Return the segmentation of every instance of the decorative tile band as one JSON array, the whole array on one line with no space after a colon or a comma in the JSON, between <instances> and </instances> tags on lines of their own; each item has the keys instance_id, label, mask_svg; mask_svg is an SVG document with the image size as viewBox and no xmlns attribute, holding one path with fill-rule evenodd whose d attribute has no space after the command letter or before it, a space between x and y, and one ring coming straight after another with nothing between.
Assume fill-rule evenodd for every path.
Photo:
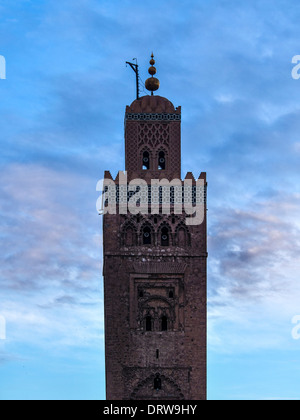
<instances>
[{"instance_id":1,"label":"decorative tile band","mask_svg":"<svg viewBox=\"0 0 300 420\"><path fill-rule=\"evenodd\" d=\"M125 120L128 121L179 121L181 120L181 116L180 114L176 114L156 113L126 113L125 116Z\"/></svg>"},{"instance_id":2,"label":"decorative tile band","mask_svg":"<svg viewBox=\"0 0 300 420\"><path fill-rule=\"evenodd\" d=\"M186 264L182 263L176 263L172 262L168 263L162 263L154 262L156 263L149 262L145 262L143 263L135 263L134 262L133 267L136 273L143 274L143 273L150 274L181 274L185 273L187 266Z\"/></svg>"}]
</instances>

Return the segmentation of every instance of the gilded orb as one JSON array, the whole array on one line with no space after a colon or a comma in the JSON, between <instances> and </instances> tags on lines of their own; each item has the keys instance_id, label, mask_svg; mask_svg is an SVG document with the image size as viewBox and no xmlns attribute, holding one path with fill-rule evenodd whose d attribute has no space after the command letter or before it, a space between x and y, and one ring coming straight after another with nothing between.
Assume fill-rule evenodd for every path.
<instances>
[{"instance_id":1,"label":"gilded orb","mask_svg":"<svg viewBox=\"0 0 300 420\"><path fill-rule=\"evenodd\" d=\"M152 76L154 76L155 75L157 71L155 67L154 66L155 62L153 53L152 52L150 63L151 67L148 70L149 73L152 77L148 78L145 83L145 86L147 90L151 91L151 95L153 95L153 92L159 89L160 85L160 83L158 79Z\"/></svg>"},{"instance_id":2,"label":"gilded orb","mask_svg":"<svg viewBox=\"0 0 300 420\"><path fill-rule=\"evenodd\" d=\"M151 76L155 75L157 71L155 67L153 66L151 66L148 71L150 75L153 75Z\"/></svg>"},{"instance_id":3,"label":"gilded orb","mask_svg":"<svg viewBox=\"0 0 300 420\"><path fill-rule=\"evenodd\" d=\"M145 85L146 89L152 92L158 90L160 85L159 79L152 77L145 81Z\"/></svg>"}]
</instances>

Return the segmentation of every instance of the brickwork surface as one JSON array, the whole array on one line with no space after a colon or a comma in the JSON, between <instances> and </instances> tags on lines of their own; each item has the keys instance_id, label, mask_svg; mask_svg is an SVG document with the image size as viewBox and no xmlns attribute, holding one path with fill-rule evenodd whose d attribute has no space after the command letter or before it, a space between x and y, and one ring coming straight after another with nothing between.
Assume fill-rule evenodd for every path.
<instances>
[{"instance_id":1,"label":"brickwork surface","mask_svg":"<svg viewBox=\"0 0 300 420\"><path fill-rule=\"evenodd\" d=\"M206 364L207 264L207 243L206 218L200 226L186 226L186 214L120 215L105 214L103 220L104 252L105 329L107 398L111 400L135 399L144 400L193 400L206 399ZM168 99L148 96L133 102L125 111L135 118L135 114L143 114L143 120L133 119L126 122L125 133L126 155L126 167L129 179L142 178L150 182L151 178L165 178L170 180L181 176L180 121L171 119L173 114L180 116L180 108L175 109ZM148 115L156 114L155 119L160 118L165 113L171 114L170 120L144 122ZM158 159L160 150L164 152L166 163L165 170L158 170ZM145 150L149 152L150 166L148 170L143 170L142 165L143 154ZM144 233L149 234L149 243L144 243ZM168 240L163 242L164 233ZM206 180L205 173L200 176Z\"/></svg>"}]
</instances>

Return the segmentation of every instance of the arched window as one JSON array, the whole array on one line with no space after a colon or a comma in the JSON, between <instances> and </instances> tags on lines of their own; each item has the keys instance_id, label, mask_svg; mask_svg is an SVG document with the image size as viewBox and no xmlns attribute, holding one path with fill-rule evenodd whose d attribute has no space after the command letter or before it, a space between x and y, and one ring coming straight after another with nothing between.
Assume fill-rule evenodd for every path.
<instances>
[{"instance_id":1,"label":"arched window","mask_svg":"<svg viewBox=\"0 0 300 420\"><path fill-rule=\"evenodd\" d=\"M179 229L177 234L178 240L178 246L182 246L182 247L186 246L186 232L184 228L183 227Z\"/></svg>"},{"instance_id":2,"label":"arched window","mask_svg":"<svg viewBox=\"0 0 300 420\"><path fill-rule=\"evenodd\" d=\"M159 151L158 162L158 169L161 170L165 170L166 168L166 163L165 152L161 151L160 153Z\"/></svg>"},{"instance_id":3,"label":"arched window","mask_svg":"<svg viewBox=\"0 0 300 420\"><path fill-rule=\"evenodd\" d=\"M130 225L129 227L127 227L125 234L125 241L124 241L126 246L133 246L135 241L135 235L134 231Z\"/></svg>"},{"instance_id":4,"label":"arched window","mask_svg":"<svg viewBox=\"0 0 300 420\"><path fill-rule=\"evenodd\" d=\"M152 241L151 240L151 231L150 227L146 226L143 230L143 245L151 245Z\"/></svg>"},{"instance_id":5,"label":"arched window","mask_svg":"<svg viewBox=\"0 0 300 420\"><path fill-rule=\"evenodd\" d=\"M168 331L168 320L167 316L163 316L161 319L161 331Z\"/></svg>"},{"instance_id":6,"label":"arched window","mask_svg":"<svg viewBox=\"0 0 300 420\"><path fill-rule=\"evenodd\" d=\"M163 227L161 231L161 246L169 246L169 231L167 227Z\"/></svg>"},{"instance_id":7,"label":"arched window","mask_svg":"<svg viewBox=\"0 0 300 420\"><path fill-rule=\"evenodd\" d=\"M169 298L172 299L174 298L174 293L171 289L171 291L169 291Z\"/></svg>"},{"instance_id":8,"label":"arched window","mask_svg":"<svg viewBox=\"0 0 300 420\"><path fill-rule=\"evenodd\" d=\"M150 168L150 156L148 151L144 151L143 153L142 166L143 170L149 170Z\"/></svg>"},{"instance_id":9,"label":"arched window","mask_svg":"<svg viewBox=\"0 0 300 420\"><path fill-rule=\"evenodd\" d=\"M176 232L176 236L175 241L176 245L177 245L181 247L190 246L191 244L190 234L187 228L183 225L179 225L177 228Z\"/></svg>"},{"instance_id":10,"label":"arched window","mask_svg":"<svg viewBox=\"0 0 300 420\"><path fill-rule=\"evenodd\" d=\"M147 332L151 332L152 330L152 317L149 315L148 315L145 320L145 328Z\"/></svg>"},{"instance_id":11,"label":"arched window","mask_svg":"<svg viewBox=\"0 0 300 420\"><path fill-rule=\"evenodd\" d=\"M162 383L161 379L159 375L156 375L155 379L154 380L154 388L157 392L158 391L162 389Z\"/></svg>"}]
</instances>

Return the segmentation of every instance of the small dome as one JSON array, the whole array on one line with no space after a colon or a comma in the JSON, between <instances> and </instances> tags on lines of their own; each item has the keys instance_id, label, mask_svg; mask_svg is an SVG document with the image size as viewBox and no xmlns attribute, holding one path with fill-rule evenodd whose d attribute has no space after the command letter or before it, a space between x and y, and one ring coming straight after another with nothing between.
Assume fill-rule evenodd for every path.
<instances>
[{"instance_id":1,"label":"small dome","mask_svg":"<svg viewBox=\"0 0 300 420\"><path fill-rule=\"evenodd\" d=\"M173 104L167 99L163 97L159 96L144 96L134 101L131 105L127 107L126 112L129 113L175 113L175 109Z\"/></svg>"}]
</instances>

